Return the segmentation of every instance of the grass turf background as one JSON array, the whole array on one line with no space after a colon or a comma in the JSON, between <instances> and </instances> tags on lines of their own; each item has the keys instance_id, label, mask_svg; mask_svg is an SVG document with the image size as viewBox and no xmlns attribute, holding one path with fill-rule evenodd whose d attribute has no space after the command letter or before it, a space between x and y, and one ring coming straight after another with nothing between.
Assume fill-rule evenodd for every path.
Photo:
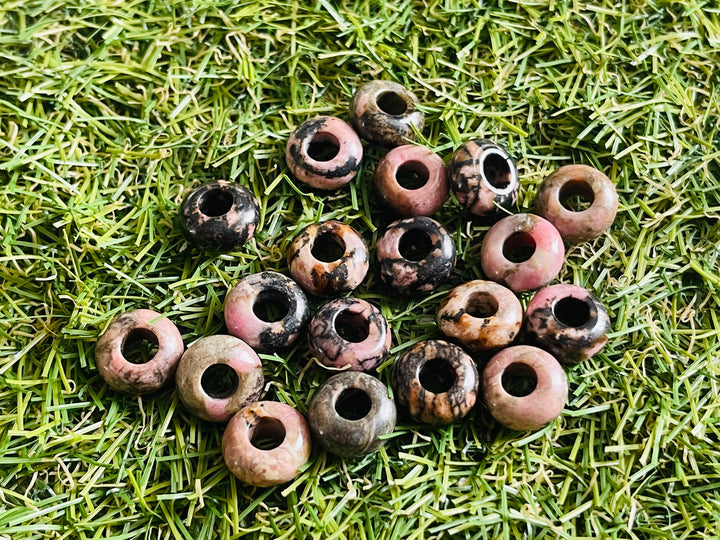
<instances>
[{"instance_id":1,"label":"grass turf background","mask_svg":"<svg viewBox=\"0 0 720 540\"><path fill-rule=\"evenodd\" d=\"M718 448L718 286L720 14L713 2L458 2L353 2L117 1L6 0L0 4L0 273L0 537L5 538L424 538L708 538L720 536L720 455ZM356 87L374 77L403 82L420 97L427 120L422 140L446 158L466 139L483 135L502 143L517 158L522 187L518 209L531 209L539 182L559 165L576 162L601 167L617 185L622 205L613 229L596 242L570 247L560 280L588 287L605 301L614 323L608 347L594 359L569 371L570 397L563 417L536 433L514 433L497 426L481 404L468 419L441 429L402 422L384 450L361 460L346 461L318 450L293 484L254 490L232 479L219 453L222 427L198 420L185 411L173 389L140 400L110 391L96 373L93 343L114 316L137 307L154 307L179 325L186 343L223 330L222 303L229 286L245 274L266 269L286 271L285 252L296 230L310 222L336 218L358 227L371 247L390 217L370 188L372 171L383 151L369 147L359 180L333 193L312 192L288 178L282 152L289 133L302 121L319 113L348 117L347 106ZM478 250L487 224L470 218L451 200L438 215L457 241L459 260L451 281L429 297L398 300L381 287L373 269L356 294L379 305L393 327L394 350L378 375L388 383L394 357L417 340L439 336L433 317L439 300L452 286L481 275ZM192 187L222 177L249 187L261 201L263 217L256 237L243 248L227 254L208 254L187 245L176 224L177 206ZM268 398L287 402L305 412L316 387L328 376L309 359L305 344L264 358Z\"/></svg>"}]
</instances>

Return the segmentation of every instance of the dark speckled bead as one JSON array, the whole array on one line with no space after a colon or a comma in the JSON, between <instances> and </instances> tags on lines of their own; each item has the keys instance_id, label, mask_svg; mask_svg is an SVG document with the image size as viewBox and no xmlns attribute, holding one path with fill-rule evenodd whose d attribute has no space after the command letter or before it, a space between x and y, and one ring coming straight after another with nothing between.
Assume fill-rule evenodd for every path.
<instances>
[{"instance_id":1,"label":"dark speckled bead","mask_svg":"<svg viewBox=\"0 0 720 540\"><path fill-rule=\"evenodd\" d=\"M189 194L182 203L179 219L184 235L194 243L209 250L230 250L245 243L254 235L259 219L259 205L254 195L244 187L225 181L219 181L200 186Z\"/></svg>"},{"instance_id":2,"label":"dark speckled bead","mask_svg":"<svg viewBox=\"0 0 720 540\"><path fill-rule=\"evenodd\" d=\"M308 421L315 439L331 452L342 456L353 457L365 455L374 452L384 444L382 437L393 432L396 420L396 407L389 395L386 387L377 379L365 373L351 372L344 372L331 377L319 388L312 401L308 413Z\"/></svg>"}]
</instances>

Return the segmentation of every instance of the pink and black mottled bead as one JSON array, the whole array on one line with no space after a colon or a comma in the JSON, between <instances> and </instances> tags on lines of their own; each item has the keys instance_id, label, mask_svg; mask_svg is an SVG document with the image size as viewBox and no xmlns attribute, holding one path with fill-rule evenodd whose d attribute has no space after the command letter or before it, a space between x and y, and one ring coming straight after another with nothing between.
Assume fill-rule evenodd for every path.
<instances>
[{"instance_id":1,"label":"pink and black mottled bead","mask_svg":"<svg viewBox=\"0 0 720 540\"><path fill-rule=\"evenodd\" d=\"M95 357L99 373L112 389L131 394L147 394L161 389L174 375L179 360L183 353L184 345L179 331L171 321L155 311L144 309L138 309L122 314L113 320L96 344ZM125 348L133 342L144 340L157 344L157 351L149 361L142 363L136 363L125 357Z\"/></svg>"},{"instance_id":2,"label":"pink and black mottled bead","mask_svg":"<svg viewBox=\"0 0 720 540\"><path fill-rule=\"evenodd\" d=\"M258 399L263 388L264 380L261 361L253 349L239 338L227 335L215 335L200 339L185 352L179 362L176 375L176 384L181 401L194 414L206 420L217 422L227 421L242 407Z\"/></svg>"},{"instance_id":3,"label":"pink and black mottled bead","mask_svg":"<svg viewBox=\"0 0 720 540\"><path fill-rule=\"evenodd\" d=\"M526 312L526 339L549 352L564 364L575 364L590 358L599 352L607 342L607 333L610 328L610 320L606 309L599 299L582 287L564 284L559 284L540 289L528 305Z\"/></svg>"},{"instance_id":4,"label":"pink and black mottled bead","mask_svg":"<svg viewBox=\"0 0 720 540\"><path fill-rule=\"evenodd\" d=\"M448 188L443 159L425 146L403 145L390 150L378 164L374 176L374 184L383 201L402 216L429 216L440 209L448 196Z\"/></svg>"},{"instance_id":5,"label":"pink and black mottled bead","mask_svg":"<svg viewBox=\"0 0 720 540\"><path fill-rule=\"evenodd\" d=\"M493 142L483 139L475 139L468 142L455 152L447 166L447 176L450 187L458 202L473 214L481 216L496 214L501 208L510 209L515 205L518 196L519 182L515 163L506 150Z\"/></svg>"},{"instance_id":6,"label":"pink and black mottled bead","mask_svg":"<svg viewBox=\"0 0 720 540\"><path fill-rule=\"evenodd\" d=\"M249 190L239 185L224 181L219 181L200 186L191 192L182 203L179 219L184 235L193 243L210 250L230 250L243 244L253 237L259 220L260 213L257 199Z\"/></svg>"},{"instance_id":7,"label":"pink and black mottled bead","mask_svg":"<svg viewBox=\"0 0 720 540\"><path fill-rule=\"evenodd\" d=\"M367 246L358 232L350 226L334 220L330 220L323 223L312 224L303 229L290 245L287 256L289 271L293 278L306 292L318 296L327 296L340 295L354 290L364 279L369 267L369 255Z\"/></svg>"},{"instance_id":8,"label":"pink and black mottled bead","mask_svg":"<svg viewBox=\"0 0 720 540\"><path fill-rule=\"evenodd\" d=\"M396 421L396 408L384 384L374 377L365 373L345 372L333 376L320 386L311 403L308 413L308 421L315 440L332 453L345 457L356 457L375 452L385 443L383 437L393 433Z\"/></svg>"},{"instance_id":9,"label":"pink and black mottled bead","mask_svg":"<svg viewBox=\"0 0 720 540\"><path fill-rule=\"evenodd\" d=\"M247 276L242 279L230 290L225 301L224 316L229 333L243 340L257 351L270 352L292 345L309 319L309 309L307 299L303 291L295 281L277 272L267 271Z\"/></svg>"},{"instance_id":10,"label":"pink and black mottled bead","mask_svg":"<svg viewBox=\"0 0 720 540\"><path fill-rule=\"evenodd\" d=\"M562 367L553 356L540 348L524 345L505 348L490 359L482 375L482 386L485 401L492 416L505 427L519 431L540 429L560 415L567 401L568 391L567 379Z\"/></svg>"},{"instance_id":11,"label":"pink and black mottled bead","mask_svg":"<svg viewBox=\"0 0 720 540\"><path fill-rule=\"evenodd\" d=\"M358 133L367 141L390 147L405 144L416 139L415 131L421 132L424 125L424 113L417 108L418 99L413 93L400 84L391 81L375 80L364 84L356 91L351 103L351 122Z\"/></svg>"},{"instance_id":12,"label":"pink and black mottled bead","mask_svg":"<svg viewBox=\"0 0 720 540\"><path fill-rule=\"evenodd\" d=\"M561 270L564 260L564 246L561 236L551 223L537 215L521 213L505 217L492 226L485 236L481 248L481 265L487 278L504 284L514 291L527 291L542 287L554 279Z\"/></svg>"},{"instance_id":13,"label":"pink and black mottled bead","mask_svg":"<svg viewBox=\"0 0 720 540\"><path fill-rule=\"evenodd\" d=\"M269 401L260 401L248 405L236 413L228 424L223 435L222 446L223 457L232 474L244 483L259 487L266 487L285 483L290 481L296 477L301 467L307 463L311 450L311 434L306 420L300 413L290 406L282 403Z\"/></svg>"},{"instance_id":14,"label":"pink and black mottled bead","mask_svg":"<svg viewBox=\"0 0 720 540\"><path fill-rule=\"evenodd\" d=\"M313 317L309 325L308 340L310 351L327 368L343 368L355 371L369 371L375 368L385 357L391 345L391 335L386 320L375 306L361 299L353 298L339 298L331 301L322 306Z\"/></svg>"},{"instance_id":15,"label":"pink and black mottled bead","mask_svg":"<svg viewBox=\"0 0 720 540\"><path fill-rule=\"evenodd\" d=\"M522 326L523 310L521 303L512 291L495 282L482 280L475 280L463 284L451 290L441 303L437 316L437 323L441 332L467 349L475 353L494 351L509 345L514 341Z\"/></svg>"},{"instance_id":16,"label":"pink and black mottled bead","mask_svg":"<svg viewBox=\"0 0 720 540\"><path fill-rule=\"evenodd\" d=\"M567 165L560 168L545 179L539 188L536 203L538 213L553 224L566 242L571 243L593 240L609 229L614 221L618 208L618 197L615 187L607 176L595 168L584 165ZM566 206L568 199L577 197L589 203L588 207L579 211L574 211Z\"/></svg>"},{"instance_id":17,"label":"pink and black mottled bead","mask_svg":"<svg viewBox=\"0 0 720 540\"><path fill-rule=\"evenodd\" d=\"M340 119L332 116L320 116L303 123L294 131L287 142L285 155L287 164L293 176L305 184L318 189L329 190L338 188L348 183L357 175L363 156L363 148L360 140L352 127Z\"/></svg>"},{"instance_id":18,"label":"pink and black mottled bead","mask_svg":"<svg viewBox=\"0 0 720 540\"><path fill-rule=\"evenodd\" d=\"M392 383L395 395L399 405L407 410L412 418L420 422L435 424L451 423L462 418L468 414L476 402L479 378L476 366L472 358L459 347L441 340L426 340L418 343L406 352L397 360Z\"/></svg>"},{"instance_id":19,"label":"pink and black mottled bead","mask_svg":"<svg viewBox=\"0 0 720 540\"><path fill-rule=\"evenodd\" d=\"M397 291L410 294L430 292L446 281L454 269L456 257L456 250L454 241L443 226L431 218L424 216L419 216L395 221L390 224L376 244L376 255L381 278L385 284Z\"/></svg>"}]
</instances>

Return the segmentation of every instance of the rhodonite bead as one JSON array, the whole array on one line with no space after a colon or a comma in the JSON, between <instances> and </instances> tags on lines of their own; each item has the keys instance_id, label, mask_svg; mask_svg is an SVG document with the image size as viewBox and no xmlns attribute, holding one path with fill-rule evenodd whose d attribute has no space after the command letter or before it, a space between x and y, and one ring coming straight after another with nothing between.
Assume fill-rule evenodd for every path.
<instances>
[{"instance_id":1,"label":"rhodonite bead","mask_svg":"<svg viewBox=\"0 0 720 540\"><path fill-rule=\"evenodd\" d=\"M242 279L230 290L225 301L224 316L229 333L243 340L257 351L268 352L292 345L309 318L309 309L306 296L298 284L291 279L277 272L267 271L247 276Z\"/></svg>"},{"instance_id":2,"label":"rhodonite bead","mask_svg":"<svg viewBox=\"0 0 720 540\"><path fill-rule=\"evenodd\" d=\"M139 309L122 314L114 319L97 342L95 352L96 365L101 376L113 389L130 394L146 394L159 390L172 378L184 349L182 338L176 326L161 314L148 309ZM125 351L131 343L146 340L157 345L157 351L149 361L142 363L136 363L134 358L126 358Z\"/></svg>"},{"instance_id":3,"label":"rhodonite bead","mask_svg":"<svg viewBox=\"0 0 720 540\"><path fill-rule=\"evenodd\" d=\"M475 353L493 351L508 346L514 341L522 326L523 310L522 305L513 292L497 283L483 280L475 280L463 284L451 290L441 303L437 316L438 327L446 336L457 341L460 345Z\"/></svg>"},{"instance_id":4,"label":"rhodonite bead","mask_svg":"<svg viewBox=\"0 0 720 540\"><path fill-rule=\"evenodd\" d=\"M376 255L381 278L385 284L397 291L410 294L430 292L447 280L455 266L456 252L455 244L452 238L441 224L429 217L420 216L396 221L390 224L376 244Z\"/></svg>"},{"instance_id":5,"label":"rhodonite bead","mask_svg":"<svg viewBox=\"0 0 720 540\"><path fill-rule=\"evenodd\" d=\"M308 413L308 421L315 439L331 452L341 456L354 457L365 455L378 450L384 443L383 437L393 432L396 421L396 407L385 386L376 378L364 373L352 372L344 372L331 377L319 388L312 401Z\"/></svg>"},{"instance_id":6,"label":"rhodonite bead","mask_svg":"<svg viewBox=\"0 0 720 540\"><path fill-rule=\"evenodd\" d=\"M289 248L287 258L290 273L297 283L301 285L306 292L318 296L339 295L353 290L365 279L369 266L369 255L367 247L359 233L350 226L334 220L330 220L323 223L317 223L307 226L292 242Z\"/></svg>"},{"instance_id":7,"label":"rhodonite bead","mask_svg":"<svg viewBox=\"0 0 720 540\"><path fill-rule=\"evenodd\" d=\"M599 352L607 342L607 333L610 328L610 320L606 309L599 299L582 287L564 284L559 284L540 289L528 305L526 312L526 336L527 340L548 351L561 362L567 364L574 364L590 358Z\"/></svg>"},{"instance_id":8,"label":"rhodonite bead","mask_svg":"<svg viewBox=\"0 0 720 540\"><path fill-rule=\"evenodd\" d=\"M435 424L451 423L466 416L475 404L478 390L478 373L473 359L459 347L441 340L426 340L418 343L405 353L397 360L393 377L393 388L399 405L406 408L412 418L420 422Z\"/></svg>"},{"instance_id":9,"label":"rhodonite bead","mask_svg":"<svg viewBox=\"0 0 720 540\"><path fill-rule=\"evenodd\" d=\"M293 176L305 184L318 189L329 190L338 188L348 183L356 176L363 157L363 148L360 140L352 127L340 119L332 116L322 116L304 122L294 131L287 142L285 155L288 167Z\"/></svg>"},{"instance_id":10,"label":"rhodonite bead","mask_svg":"<svg viewBox=\"0 0 720 540\"><path fill-rule=\"evenodd\" d=\"M475 215L483 216L495 214L502 208L509 209L517 202L519 182L514 161L504 148L488 140L476 139L468 142L455 152L447 166L447 175L449 186L459 203Z\"/></svg>"},{"instance_id":11,"label":"rhodonite bead","mask_svg":"<svg viewBox=\"0 0 720 540\"><path fill-rule=\"evenodd\" d=\"M224 181L219 181L203 185L192 191L183 201L180 213L180 223L185 236L192 242L202 247L213 250L230 250L245 243L253 237L259 220L260 213L257 199L249 190L239 185Z\"/></svg>"},{"instance_id":12,"label":"rhodonite bead","mask_svg":"<svg viewBox=\"0 0 720 540\"><path fill-rule=\"evenodd\" d=\"M227 421L242 407L258 399L263 388L264 380L261 361L253 349L239 338L227 335L215 335L200 339L185 352L180 360L176 375L176 384L181 401L194 414L206 420L217 422Z\"/></svg>"},{"instance_id":13,"label":"rhodonite bead","mask_svg":"<svg viewBox=\"0 0 720 540\"><path fill-rule=\"evenodd\" d=\"M536 204L538 213L553 224L566 242L571 243L593 240L609 229L614 221L618 208L618 197L615 187L607 176L595 168L585 165L568 165L559 168L543 181L538 191ZM568 199L578 197L590 205L581 211L575 211L566 206Z\"/></svg>"},{"instance_id":14,"label":"rhodonite bead","mask_svg":"<svg viewBox=\"0 0 720 540\"><path fill-rule=\"evenodd\" d=\"M540 429L560 415L567 401L568 387L566 376L561 366L552 355L541 349L525 345L520 345L504 349L491 358L482 374L482 386L485 401L492 416L505 427L519 431Z\"/></svg>"},{"instance_id":15,"label":"rhodonite bead","mask_svg":"<svg viewBox=\"0 0 720 540\"><path fill-rule=\"evenodd\" d=\"M374 368L383 360L391 345L391 335L386 320L375 306L361 299L351 298L340 298L328 302L319 309L310 322L308 332L308 340L311 353L325 366L331 368L344 368L354 371L368 371Z\"/></svg>"},{"instance_id":16,"label":"rhodonite bead","mask_svg":"<svg viewBox=\"0 0 720 540\"><path fill-rule=\"evenodd\" d=\"M425 146L404 145L391 149L378 164L374 176L374 184L383 201L401 216L430 216L441 208L448 195L448 188L443 159Z\"/></svg>"},{"instance_id":17,"label":"rhodonite bead","mask_svg":"<svg viewBox=\"0 0 720 540\"><path fill-rule=\"evenodd\" d=\"M225 430L222 442L222 451L225 462L232 473L244 483L259 487L265 487L289 482L296 477L300 469L309 460L311 448L311 435L305 418L293 408L283 403L268 401L262 401L249 404L232 417Z\"/></svg>"},{"instance_id":18,"label":"rhodonite bead","mask_svg":"<svg viewBox=\"0 0 720 540\"><path fill-rule=\"evenodd\" d=\"M364 84L356 92L351 103L351 122L358 133L366 140L386 146L397 146L416 139L415 130L420 133L424 125L424 113L417 109L418 98L413 93L400 84L389 81L375 80Z\"/></svg>"},{"instance_id":19,"label":"rhodonite bead","mask_svg":"<svg viewBox=\"0 0 720 540\"><path fill-rule=\"evenodd\" d=\"M514 291L526 291L540 288L554 279L562 268L565 253L562 238L552 224L539 216L521 213L505 217L492 226L485 236L481 248L481 265L487 278L504 284Z\"/></svg>"}]
</instances>

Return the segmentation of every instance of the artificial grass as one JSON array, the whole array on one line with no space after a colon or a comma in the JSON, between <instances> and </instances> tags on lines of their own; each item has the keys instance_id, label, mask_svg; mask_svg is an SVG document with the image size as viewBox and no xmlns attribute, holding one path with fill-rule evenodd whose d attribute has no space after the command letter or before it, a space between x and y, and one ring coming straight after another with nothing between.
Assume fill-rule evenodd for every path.
<instances>
[{"instance_id":1,"label":"artificial grass","mask_svg":"<svg viewBox=\"0 0 720 540\"><path fill-rule=\"evenodd\" d=\"M0 538L363 538L714 538L720 536L720 455L718 444L718 313L719 118L720 10L711 2L458 2L274 2L114 0L84 1L28 0L0 4L0 247L0 309ZM137 307L155 307L179 325L186 343L223 330L222 305L227 290L240 276L265 269L286 270L285 254L292 236L307 223L336 217L358 228L371 246L391 218L371 189L372 171L383 151L370 147L358 180L334 193L313 192L287 176L283 147L292 128L317 113L348 117L347 106L356 87L374 77L403 82L420 97L428 121L420 140L445 157L471 137L484 136L503 144L517 158L522 184L518 210L532 209L537 186L556 166L576 162L601 167L617 185L622 205L613 229L597 241L569 248L560 280L588 287L607 303L614 324L608 347L594 359L569 371L570 397L563 417L536 433L514 433L496 425L482 406L459 424L436 429L403 421L381 452L353 462L314 450L310 463L291 485L254 490L232 479L219 453L222 427L198 420L185 410L172 389L140 400L110 391L97 374L93 354L95 340L115 315ZM436 217L451 230L460 254L452 279L437 292L421 298L398 298L381 286L373 270L356 294L379 305L393 328L394 349L378 375L388 383L395 355L420 339L440 337L433 319L440 299L452 286L479 276L479 247L489 224L470 218L451 200ZM208 254L186 244L175 221L179 203L192 187L222 177L249 187L261 201L263 217L255 239L228 254ZM282 400L305 412L315 390L326 377L300 343L290 351L263 356L268 398Z\"/></svg>"}]
</instances>

